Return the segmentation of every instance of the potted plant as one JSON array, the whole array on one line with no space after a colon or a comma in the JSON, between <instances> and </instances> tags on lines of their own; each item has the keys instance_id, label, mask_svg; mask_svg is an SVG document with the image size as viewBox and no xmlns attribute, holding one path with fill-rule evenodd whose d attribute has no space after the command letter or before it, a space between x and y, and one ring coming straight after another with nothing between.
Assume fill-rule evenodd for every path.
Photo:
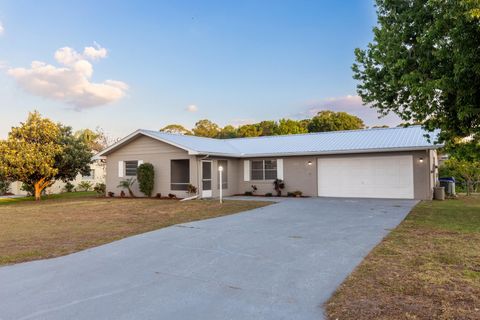
<instances>
[{"instance_id":1,"label":"potted plant","mask_svg":"<svg viewBox=\"0 0 480 320\"><path fill-rule=\"evenodd\" d=\"M273 185L274 183L274 188L277 193L277 196L281 196L282 190L283 189L285 188L285 184L283 180L278 178L274 180Z\"/></svg>"}]
</instances>

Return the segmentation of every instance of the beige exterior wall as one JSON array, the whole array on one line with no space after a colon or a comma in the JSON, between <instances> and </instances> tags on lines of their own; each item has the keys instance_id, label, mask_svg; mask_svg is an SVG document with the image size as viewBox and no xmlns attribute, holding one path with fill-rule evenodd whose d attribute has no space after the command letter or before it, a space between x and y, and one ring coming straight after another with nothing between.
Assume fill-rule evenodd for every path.
<instances>
[{"instance_id":1,"label":"beige exterior wall","mask_svg":"<svg viewBox=\"0 0 480 320\"><path fill-rule=\"evenodd\" d=\"M170 188L171 179L170 161L176 159L190 159L190 184L197 186L197 164L196 157L189 155L186 151L146 136L141 136L107 155L107 179L106 177L107 192L114 192L117 197L123 189L117 187L120 181L130 177L119 177L119 161L141 160L145 163L149 163L153 164L155 172L155 186L153 195L160 193L166 197L170 192L182 198L189 196L186 191L172 190ZM138 190L138 183L135 183L133 189L135 195L140 197L144 195Z\"/></svg>"},{"instance_id":2,"label":"beige exterior wall","mask_svg":"<svg viewBox=\"0 0 480 320\"><path fill-rule=\"evenodd\" d=\"M90 169L94 171L93 177L83 177L80 173L74 180L70 182L76 187L83 181L87 181L91 183L92 189L98 183L105 183L106 175L106 165L99 160L90 165ZM64 192L65 183L61 180L57 181L50 187L44 191L48 194L55 194ZM17 181L12 183L10 187L10 192L16 195L27 195L27 192L21 190L22 183Z\"/></svg>"},{"instance_id":3,"label":"beige exterior wall","mask_svg":"<svg viewBox=\"0 0 480 320\"><path fill-rule=\"evenodd\" d=\"M107 155L107 176L106 180L107 190L119 195L121 190L117 186L120 181L128 177L119 177L118 170L119 161L140 160L153 164L155 169L155 187L154 194L159 193L163 195L173 193L180 197L189 196L185 191L170 190L170 159L190 159L190 183L198 187L198 194L202 194L202 171L201 160L212 160L212 197L219 197L218 168L218 160L228 160L228 187L222 191L224 196L239 194L252 190L251 185L256 185L258 189L256 194L263 195L270 192L274 194L273 180L261 181L244 181L244 160L252 160L235 158L200 156L193 156L181 149L145 136L140 136ZM283 190L283 194L299 190L306 196L318 196L317 158L332 158L349 157L347 158L398 155L412 155L414 175L414 199L431 199L436 178L435 160L436 161L436 150L423 150L419 151L353 154L310 156L301 156L283 157L283 171L286 188ZM134 184L134 191L137 196L143 196L138 189L138 184ZM280 159L271 157L255 159Z\"/></svg>"},{"instance_id":4,"label":"beige exterior wall","mask_svg":"<svg viewBox=\"0 0 480 320\"><path fill-rule=\"evenodd\" d=\"M420 150L422 151L400 152L366 153L360 154L324 155L320 156L303 156L283 157L285 189L283 190L283 194L297 190L302 191L303 195L310 196L318 196L317 169L317 158L332 158L349 157L347 158L398 155L412 155L414 175L414 198L421 200L432 199L434 178L431 171L432 165L431 156L432 152L428 150ZM256 185L258 189L257 194L262 195L269 192L275 194L273 186L273 180L261 181L249 180L251 181L244 181L243 170L244 163L242 159L239 163L239 172L238 193L243 193L252 190L251 185ZM260 159L281 159L279 158L257 158ZM312 165L307 165L310 160ZM421 157L424 161L420 162Z\"/></svg>"}]
</instances>

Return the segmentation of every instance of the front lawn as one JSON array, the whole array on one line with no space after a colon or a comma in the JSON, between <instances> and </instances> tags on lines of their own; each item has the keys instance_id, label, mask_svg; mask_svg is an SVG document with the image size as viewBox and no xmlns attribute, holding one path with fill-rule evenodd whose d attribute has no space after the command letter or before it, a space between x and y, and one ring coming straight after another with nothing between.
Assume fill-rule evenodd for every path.
<instances>
[{"instance_id":1,"label":"front lawn","mask_svg":"<svg viewBox=\"0 0 480 320\"><path fill-rule=\"evenodd\" d=\"M81 191L79 192L72 192L56 194L45 195L41 197L43 199L41 200L54 199L78 198L85 198L83 197L93 196L97 195L97 193L93 191ZM29 201L34 201L35 199L32 195L27 197L4 198L0 198L0 205L12 204L20 202Z\"/></svg>"},{"instance_id":2,"label":"front lawn","mask_svg":"<svg viewBox=\"0 0 480 320\"><path fill-rule=\"evenodd\" d=\"M129 236L153 230L180 223L222 216L268 205L268 202L250 201L225 201L223 205L216 201L200 200L181 202L175 200L98 198L88 193L72 193L67 195L53 196L49 199L38 202L21 200L0 205L0 265L15 263L59 256L107 243Z\"/></svg>"},{"instance_id":3,"label":"front lawn","mask_svg":"<svg viewBox=\"0 0 480 320\"><path fill-rule=\"evenodd\" d=\"M457 200L437 201L425 201L416 206L403 223L389 234L366 258L338 289L326 305L327 312L329 319L456 319L480 319L480 196L462 197Z\"/></svg>"}]
</instances>

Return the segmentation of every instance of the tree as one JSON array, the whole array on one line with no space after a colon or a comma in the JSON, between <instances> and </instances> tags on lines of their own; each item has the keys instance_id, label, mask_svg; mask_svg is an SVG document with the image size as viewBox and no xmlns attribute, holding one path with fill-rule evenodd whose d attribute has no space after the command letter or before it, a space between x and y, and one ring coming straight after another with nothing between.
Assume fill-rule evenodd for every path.
<instances>
[{"instance_id":1,"label":"tree","mask_svg":"<svg viewBox=\"0 0 480 320\"><path fill-rule=\"evenodd\" d=\"M239 127L237 131L237 136L240 137L256 137L260 136L262 132L259 129L255 124L247 124Z\"/></svg>"},{"instance_id":2,"label":"tree","mask_svg":"<svg viewBox=\"0 0 480 320\"><path fill-rule=\"evenodd\" d=\"M231 125L225 125L227 126L223 127L217 136L218 138L223 139L236 138L237 136L237 129Z\"/></svg>"},{"instance_id":3,"label":"tree","mask_svg":"<svg viewBox=\"0 0 480 320\"><path fill-rule=\"evenodd\" d=\"M278 125L278 127L277 134L282 135L292 134L296 134L307 133L308 131L302 124L301 122L290 119L280 119Z\"/></svg>"},{"instance_id":4,"label":"tree","mask_svg":"<svg viewBox=\"0 0 480 320\"><path fill-rule=\"evenodd\" d=\"M59 126L47 118L42 118L38 112L34 112L29 114L27 121L18 127L13 127L6 140L0 141L0 174L10 180L16 181L17 180L34 187L34 192L35 200L39 200L42 191L53 183L54 179L59 173L59 168L55 167L56 162L63 151L63 147L59 142L61 135L61 131Z\"/></svg>"},{"instance_id":5,"label":"tree","mask_svg":"<svg viewBox=\"0 0 480 320\"><path fill-rule=\"evenodd\" d=\"M374 39L365 50L355 49L356 62L352 67L355 79L359 81L357 90L364 103L378 110L381 114L396 113L405 121L420 121L426 129L440 128L442 132L440 139L445 140L456 136L465 137L480 132L480 45L480 21L474 18L480 7L478 0L451 1L430 1L420 0L400 1L376 0L378 26L373 29Z\"/></svg>"},{"instance_id":6,"label":"tree","mask_svg":"<svg viewBox=\"0 0 480 320\"><path fill-rule=\"evenodd\" d=\"M218 125L209 120L205 119L197 121L192 131L195 136L208 137L212 138L217 137L220 131L220 129Z\"/></svg>"},{"instance_id":7,"label":"tree","mask_svg":"<svg viewBox=\"0 0 480 320\"><path fill-rule=\"evenodd\" d=\"M192 135L192 132L183 126L179 124L170 124L160 129L159 131L167 133L178 134L188 135Z\"/></svg>"},{"instance_id":8,"label":"tree","mask_svg":"<svg viewBox=\"0 0 480 320\"><path fill-rule=\"evenodd\" d=\"M55 180L61 180L65 182L74 180L78 174L86 175L90 175L90 165L92 161L92 145L89 145L84 136L81 135L77 136L73 134L71 127L65 126L58 124L60 131L58 142L62 147L62 152L56 155L54 167L58 169L57 173L54 177Z\"/></svg>"},{"instance_id":9,"label":"tree","mask_svg":"<svg viewBox=\"0 0 480 320\"><path fill-rule=\"evenodd\" d=\"M91 151L93 153L97 153L101 151L107 147L111 143L105 133L101 128L97 127L94 131L90 129L85 129L79 130L74 133L75 137L79 139L85 143Z\"/></svg>"},{"instance_id":10,"label":"tree","mask_svg":"<svg viewBox=\"0 0 480 320\"><path fill-rule=\"evenodd\" d=\"M318 112L316 116L312 118L308 126L308 132L322 132L333 131L348 130L363 129L365 126L361 119L353 115L349 114L345 112L336 112L327 110Z\"/></svg>"},{"instance_id":11,"label":"tree","mask_svg":"<svg viewBox=\"0 0 480 320\"><path fill-rule=\"evenodd\" d=\"M455 158L451 158L446 161L444 165L446 170L453 175L458 178L459 177L465 181L466 187L467 195L470 195L473 190L474 186L479 183L480 179L480 161L475 161L459 160Z\"/></svg>"},{"instance_id":12,"label":"tree","mask_svg":"<svg viewBox=\"0 0 480 320\"><path fill-rule=\"evenodd\" d=\"M260 132L260 135L263 136L269 136L276 135L278 131L278 126L277 122L273 121L261 121L260 123L256 124Z\"/></svg>"},{"instance_id":13,"label":"tree","mask_svg":"<svg viewBox=\"0 0 480 320\"><path fill-rule=\"evenodd\" d=\"M137 177L140 191L146 195L146 196L151 197L152 193L154 189L154 183L155 179L154 166L150 163L144 163L137 167Z\"/></svg>"}]
</instances>

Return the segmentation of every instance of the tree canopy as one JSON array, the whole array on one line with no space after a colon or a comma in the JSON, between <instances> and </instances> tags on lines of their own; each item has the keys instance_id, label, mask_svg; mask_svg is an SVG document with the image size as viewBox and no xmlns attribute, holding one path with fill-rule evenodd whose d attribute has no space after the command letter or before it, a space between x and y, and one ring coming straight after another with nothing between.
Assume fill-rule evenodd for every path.
<instances>
[{"instance_id":1,"label":"tree canopy","mask_svg":"<svg viewBox=\"0 0 480 320\"><path fill-rule=\"evenodd\" d=\"M345 130L362 129L366 127L361 119L345 112L336 112L327 110L320 112L311 119L294 120L285 118L278 121L270 120L261 121L257 123L247 124L236 127L228 125L222 128L212 121L205 119L198 121L195 126L191 131L182 126L177 124L172 124L164 127L159 131L172 133L193 135L198 136L225 139L229 138L250 137L280 135L299 134L311 132L316 132Z\"/></svg>"},{"instance_id":2,"label":"tree canopy","mask_svg":"<svg viewBox=\"0 0 480 320\"><path fill-rule=\"evenodd\" d=\"M376 0L378 24L373 30L374 38L365 50L355 49L356 61L353 66L354 78L359 81L357 90L363 101L383 114L394 112L404 120L420 122L428 129L442 128L442 141L457 136L464 137L478 133L480 129L480 35L479 0L448 1L440 0L416 0L402 1Z\"/></svg>"},{"instance_id":3,"label":"tree canopy","mask_svg":"<svg viewBox=\"0 0 480 320\"><path fill-rule=\"evenodd\" d=\"M346 130L363 129L365 126L361 119L353 115L351 115L345 112L320 111L312 119L308 125L309 132L314 132L335 131Z\"/></svg>"},{"instance_id":4,"label":"tree canopy","mask_svg":"<svg viewBox=\"0 0 480 320\"><path fill-rule=\"evenodd\" d=\"M35 199L40 199L40 193L57 179L67 181L72 179L79 173L88 174L91 153L87 145L81 139L74 136L70 127L66 127L41 116L37 111L29 114L27 121L12 129L7 139L0 141L0 175L12 181L18 180L34 188Z\"/></svg>"}]
</instances>

